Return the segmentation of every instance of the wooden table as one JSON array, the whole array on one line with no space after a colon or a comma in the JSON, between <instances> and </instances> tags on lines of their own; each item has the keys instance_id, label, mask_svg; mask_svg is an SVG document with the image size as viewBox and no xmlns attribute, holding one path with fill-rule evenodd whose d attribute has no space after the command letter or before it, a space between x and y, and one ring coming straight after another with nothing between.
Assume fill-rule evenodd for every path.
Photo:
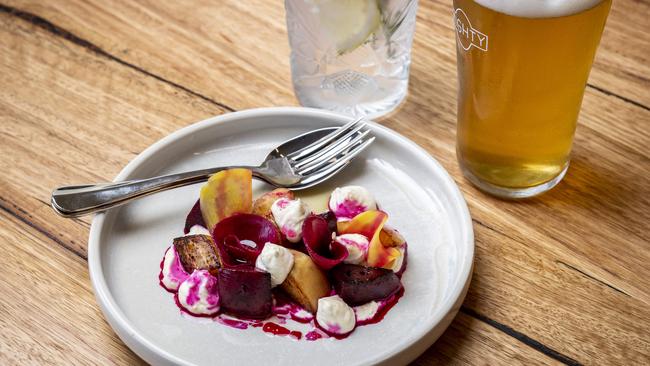
<instances>
[{"instance_id":1,"label":"wooden table","mask_svg":"<svg viewBox=\"0 0 650 366\"><path fill-rule=\"evenodd\" d=\"M136 364L143 362L122 344L105 322L94 300L86 269L87 241L90 218L68 220L56 216L48 205L50 190L62 184L111 180L127 162L153 142L179 128L214 115L259 106L297 105L291 86L283 5L281 1L214 0L189 2L157 1L28 1L0 0L0 205L2 253L0 267L0 364L49 363ZM505 202L480 193L463 178L455 159L456 68L450 1L421 1L414 45L410 95L399 111L379 122L413 139L440 161L460 185L474 220L476 251L474 277L465 302L452 325L434 346L417 359L416 364L650 364L650 155L650 2L638 0L615 0L586 91L576 136L572 165L563 182L548 194L523 202Z\"/></svg>"}]
</instances>

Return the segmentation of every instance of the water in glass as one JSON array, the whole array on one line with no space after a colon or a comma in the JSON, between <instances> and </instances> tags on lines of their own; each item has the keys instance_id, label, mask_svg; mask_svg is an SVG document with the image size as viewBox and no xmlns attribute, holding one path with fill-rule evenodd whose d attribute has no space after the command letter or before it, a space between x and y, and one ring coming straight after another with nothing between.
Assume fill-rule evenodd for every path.
<instances>
[{"instance_id":1,"label":"water in glass","mask_svg":"<svg viewBox=\"0 0 650 366\"><path fill-rule=\"evenodd\" d=\"M302 105L327 109L355 116L375 117L390 112L403 100L407 93L411 45L414 31L417 0L286 0L285 4L291 53L291 63L293 84L296 95Z\"/></svg>"}]
</instances>

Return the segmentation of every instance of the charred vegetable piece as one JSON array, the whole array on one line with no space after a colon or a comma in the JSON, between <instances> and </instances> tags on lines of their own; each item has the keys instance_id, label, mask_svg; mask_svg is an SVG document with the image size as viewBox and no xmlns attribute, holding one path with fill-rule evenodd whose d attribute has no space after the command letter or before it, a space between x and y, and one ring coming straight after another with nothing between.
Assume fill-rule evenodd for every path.
<instances>
[{"instance_id":1,"label":"charred vegetable piece","mask_svg":"<svg viewBox=\"0 0 650 366\"><path fill-rule=\"evenodd\" d=\"M219 256L212 238L208 235L190 235L181 237L175 238L173 244L179 256L181 264L187 273L191 274L194 270L201 269L209 271L212 275L216 275L218 270L222 265Z\"/></svg>"}]
</instances>

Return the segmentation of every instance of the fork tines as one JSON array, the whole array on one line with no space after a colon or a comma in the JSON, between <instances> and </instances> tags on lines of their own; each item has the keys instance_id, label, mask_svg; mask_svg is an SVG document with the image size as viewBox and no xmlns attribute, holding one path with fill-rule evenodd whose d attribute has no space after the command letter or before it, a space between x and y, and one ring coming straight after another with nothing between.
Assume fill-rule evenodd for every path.
<instances>
[{"instance_id":1,"label":"fork tines","mask_svg":"<svg viewBox=\"0 0 650 366\"><path fill-rule=\"evenodd\" d=\"M286 156L292 161L292 165L296 173L301 174L304 178L302 183L307 183L318 179L333 172L347 164L373 142L375 138L371 135L371 131L366 128L367 124L362 117L349 122L328 135L309 145Z\"/></svg>"}]
</instances>

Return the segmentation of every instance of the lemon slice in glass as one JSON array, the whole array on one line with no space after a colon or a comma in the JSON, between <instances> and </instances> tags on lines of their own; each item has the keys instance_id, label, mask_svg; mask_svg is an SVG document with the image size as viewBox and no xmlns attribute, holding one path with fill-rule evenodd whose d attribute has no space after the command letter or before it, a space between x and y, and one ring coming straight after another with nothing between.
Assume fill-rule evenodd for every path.
<instances>
[{"instance_id":1,"label":"lemon slice in glass","mask_svg":"<svg viewBox=\"0 0 650 366\"><path fill-rule=\"evenodd\" d=\"M381 23L381 12L378 4L378 0L315 0L321 25L325 31L335 44L336 48L338 54L343 54L355 49L367 41L370 36L378 29Z\"/></svg>"}]
</instances>

